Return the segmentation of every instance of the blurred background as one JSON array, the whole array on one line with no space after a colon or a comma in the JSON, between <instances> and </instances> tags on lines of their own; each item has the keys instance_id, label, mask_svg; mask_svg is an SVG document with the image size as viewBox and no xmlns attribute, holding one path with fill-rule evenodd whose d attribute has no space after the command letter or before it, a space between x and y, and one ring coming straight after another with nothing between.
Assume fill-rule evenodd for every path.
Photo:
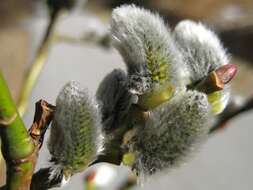
<instances>
[{"instance_id":1,"label":"blurred background","mask_svg":"<svg viewBox=\"0 0 253 190\"><path fill-rule=\"evenodd\" d=\"M32 124L34 111L34 103L40 99L44 99L53 104L58 93L62 86L70 80L76 80L89 89L90 93L94 95L99 83L105 75L115 68L125 68L122 59L116 51L108 46L105 39L112 8L122 4L134 3L160 13L172 28L182 19L189 19L204 22L220 36L222 42L231 56L231 62L237 64L239 68L237 76L232 85L233 92L241 97L253 96L253 0L134 0L130 1L124 0L92 0L81 2L79 6L72 11L61 16L56 27L56 39L53 44L50 53L30 98L28 110L24 117L27 128ZM252 164L253 156L253 125L253 111L244 114L228 123L229 127L217 134L213 135L189 161L182 166L166 173L154 176L143 189L203 190L215 189L220 190L251 190L253 186L253 168ZM17 100L22 85L25 79L27 71L31 64L49 21L47 8L43 0L1 0L0 5L0 67L8 83L14 99ZM83 180L84 172L73 177L68 186L61 189L84 189ZM45 143L40 153L38 168L47 166L50 158ZM5 168L3 160L0 156L0 184L5 184ZM123 172L125 168L118 168L119 172Z\"/></svg>"}]
</instances>

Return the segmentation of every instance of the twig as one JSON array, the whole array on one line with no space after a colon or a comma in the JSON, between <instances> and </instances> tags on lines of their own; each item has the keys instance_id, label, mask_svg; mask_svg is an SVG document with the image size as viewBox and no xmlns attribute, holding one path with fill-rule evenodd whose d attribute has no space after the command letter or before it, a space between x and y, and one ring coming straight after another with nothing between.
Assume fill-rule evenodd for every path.
<instances>
[{"instance_id":1,"label":"twig","mask_svg":"<svg viewBox=\"0 0 253 190\"><path fill-rule=\"evenodd\" d=\"M57 19L59 17L60 11L61 10L56 10L51 13L50 17L50 21L47 28L46 32L33 62L32 66L28 72L27 77L22 88L18 101L18 110L20 115L23 116L27 108L28 100L30 95L33 88L36 83L40 73L47 58L49 53L49 49L51 45L53 37L53 34Z\"/></svg>"},{"instance_id":2,"label":"twig","mask_svg":"<svg viewBox=\"0 0 253 190\"><path fill-rule=\"evenodd\" d=\"M218 120L215 124L210 130L209 133L211 134L225 128L226 127L226 123L230 120L243 113L247 111L249 111L253 109L253 96L242 105L239 105L235 104L232 100L228 106L221 115L218 116Z\"/></svg>"},{"instance_id":3,"label":"twig","mask_svg":"<svg viewBox=\"0 0 253 190\"><path fill-rule=\"evenodd\" d=\"M0 91L1 89L0 98L0 133L2 141L2 149L3 155L7 165L7 182L5 186L0 189L17 190L26 190L30 189L31 182L37 159L39 150L43 142L44 135L48 126L52 120L55 107L42 100L36 103L36 109L33 124L28 133L18 113L15 105L10 95L9 91L5 82L0 73Z\"/></svg>"},{"instance_id":4,"label":"twig","mask_svg":"<svg viewBox=\"0 0 253 190\"><path fill-rule=\"evenodd\" d=\"M29 135L27 131L23 122L18 113L15 105L12 99L8 88L0 72L0 121L1 119L0 128L0 134L2 142L2 153L7 165L7 181L6 188L9 190L23 190L29 189L31 177L35 166L34 160L36 149L32 139Z\"/></svg>"},{"instance_id":5,"label":"twig","mask_svg":"<svg viewBox=\"0 0 253 190\"><path fill-rule=\"evenodd\" d=\"M33 123L30 129L29 128L29 133L33 140L37 148L36 150L37 154L38 152L41 147L43 143L44 137L44 135L51 121L52 121L55 109L55 106L48 104L45 100L41 100L36 103L36 107L34 119ZM61 179L59 178L49 181L50 172L50 168L43 168L45 169L41 169L32 176L31 186L31 190L45 190L49 188L56 187L61 181ZM2 190L6 189L6 185L0 189Z\"/></svg>"}]
</instances>

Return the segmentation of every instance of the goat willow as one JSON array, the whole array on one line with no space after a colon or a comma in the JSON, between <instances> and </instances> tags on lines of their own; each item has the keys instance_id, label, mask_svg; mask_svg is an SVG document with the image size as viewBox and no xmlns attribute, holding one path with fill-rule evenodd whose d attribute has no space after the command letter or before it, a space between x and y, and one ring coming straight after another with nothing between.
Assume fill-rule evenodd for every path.
<instances>
[{"instance_id":1,"label":"goat willow","mask_svg":"<svg viewBox=\"0 0 253 190\"><path fill-rule=\"evenodd\" d=\"M43 188L55 185L64 184L73 175L98 162L107 162L115 164L124 164L130 167L140 178L177 166L183 162L207 137L210 130L209 121L226 108L230 95L229 83L235 75L237 70L236 66L229 63L229 57L216 34L202 24L187 20L179 22L174 30L170 29L159 15L133 5L124 5L113 10L110 28L111 37L113 46L119 51L125 63L127 70L115 69L105 77L99 86L95 98L90 98L87 90L83 89L79 83L73 81L66 84L60 92L56 100L56 107L53 106L49 121L43 117L39 122L35 119L33 126L28 134L11 98L7 86L0 74L0 88L3 92L0 96L1 103L0 114L0 131L3 155L7 163L7 189L28 189L32 180L32 188L36 186L42 174L47 173L42 176L50 181L42 181ZM45 0L50 10L51 21L34 65L42 66L48 52L54 24L60 12L64 9L71 10L78 0ZM38 151L43 140L44 131L35 131L39 125L48 125L53 117L48 146L51 155L51 166L32 178L33 172ZM21 99L20 110L24 111L26 106L26 97L34 83L30 83L32 78L28 77L28 82Z\"/></svg>"},{"instance_id":2,"label":"goat willow","mask_svg":"<svg viewBox=\"0 0 253 190\"><path fill-rule=\"evenodd\" d=\"M205 140L210 128L209 123L210 118L222 112L226 106L229 98L229 82L235 75L236 67L229 63L229 59L217 36L204 25L190 21L181 21L173 31L166 25L160 16L149 11L132 5L118 7L113 10L110 30L113 44L122 56L128 71L116 69L107 75L99 86L96 95L97 106L88 98L87 93L76 83L68 83L60 93L57 99L56 112L52 127L49 147L54 163L58 165L65 176L70 176L85 166L94 157L93 163L104 161L116 164L122 163L129 166L140 176L148 176L164 169L173 167L181 163ZM99 151L95 146L99 136L103 136Z\"/></svg>"}]
</instances>

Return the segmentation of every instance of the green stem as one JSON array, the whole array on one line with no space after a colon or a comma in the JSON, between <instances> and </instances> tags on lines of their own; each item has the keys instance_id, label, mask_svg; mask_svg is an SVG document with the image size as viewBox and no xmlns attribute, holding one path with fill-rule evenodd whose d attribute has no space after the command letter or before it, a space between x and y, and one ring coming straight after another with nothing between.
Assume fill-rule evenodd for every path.
<instances>
[{"instance_id":1,"label":"green stem","mask_svg":"<svg viewBox=\"0 0 253 190\"><path fill-rule=\"evenodd\" d=\"M40 73L47 58L48 58L49 50L53 40L53 34L57 19L60 13L60 10L56 10L51 13L50 17L50 21L47 27L44 37L38 50L36 56L30 69L28 72L27 77L22 88L18 101L18 110L21 116L23 116L27 108L28 100L33 88L36 83Z\"/></svg>"},{"instance_id":2,"label":"green stem","mask_svg":"<svg viewBox=\"0 0 253 190\"><path fill-rule=\"evenodd\" d=\"M6 83L2 75L0 71L0 134L2 142L2 150L3 156L6 161L7 167L7 190L25 190L30 188L30 182L34 168L34 162L32 158L34 155L35 147L33 142L25 127L25 126L17 111L16 107L13 101Z\"/></svg>"}]
</instances>

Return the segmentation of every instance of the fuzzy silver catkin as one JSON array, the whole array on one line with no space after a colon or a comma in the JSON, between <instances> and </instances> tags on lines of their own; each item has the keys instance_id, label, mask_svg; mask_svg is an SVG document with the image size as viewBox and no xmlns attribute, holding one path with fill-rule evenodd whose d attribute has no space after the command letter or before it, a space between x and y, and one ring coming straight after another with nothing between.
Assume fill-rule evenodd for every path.
<instances>
[{"instance_id":1,"label":"fuzzy silver catkin","mask_svg":"<svg viewBox=\"0 0 253 190\"><path fill-rule=\"evenodd\" d=\"M192 83L196 82L208 75L208 73L214 70L223 65L228 64L229 60L225 50L217 36L217 35L201 23L197 23L189 20L186 20L179 22L175 28L174 33L175 38L184 57L184 62L187 66L191 73L190 76Z\"/></svg>"},{"instance_id":2,"label":"fuzzy silver catkin","mask_svg":"<svg viewBox=\"0 0 253 190\"><path fill-rule=\"evenodd\" d=\"M63 172L65 179L68 178L75 173L81 171L91 160L95 154L97 150L97 140L98 133L100 126L100 116L97 110L96 105L93 100L89 97L87 90L83 89L79 83L74 81L71 81L64 86L60 92L57 98L56 103L56 110L53 121L49 140L48 144L48 148L51 154L54 164L52 167L52 175L59 173L59 170ZM52 179L55 176L51 176Z\"/></svg>"},{"instance_id":3,"label":"fuzzy silver catkin","mask_svg":"<svg viewBox=\"0 0 253 190\"><path fill-rule=\"evenodd\" d=\"M124 119L124 118L128 113L129 109L131 105L134 101L134 99L133 95L129 92L127 87L128 83L126 74L123 70L119 69L115 69L105 77L99 86L96 94L97 102L98 102L102 117L102 128L105 133L108 133L113 130L121 126Z\"/></svg>"},{"instance_id":4,"label":"fuzzy silver catkin","mask_svg":"<svg viewBox=\"0 0 253 190\"><path fill-rule=\"evenodd\" d=\"M131 5L127 5L114 9L112 14L111 29L113 44L119 51L122 56L123 57L127 67L129 76L130 90L137 93L142 94L151 90L156 87L161 85L166 82L172 83L175 87L181 86L179 84L185 81L181 78L187 75L187 71L182 66L182 58L180 53L174 44L174 42L169 29L159 15L151 13L150 11Z\"/></svg>"},{"instance_id":5,"label":"fuzzy silver catkin","mask_svg":"<svg viewBox=\"0 0 253 190\"><path fill-rule=\"evenodd\" d=\"M174 98L170 101L161 105L152 111L151 112L150 118L146 123L144 127L139 129L135 138L135 142L130 147L134 153L136 158L136 162L134 166L139 175L149 175L162 170L170 168L179 164L186 158L188 158L190 153L200 145L207 135L209 127L208 123L209 107L206 94L195 91L188 91L181 96L179 96Z\"/></svg>"},{"instance_id":6,"label":"fuzzy silver catkin","mask_svg":"<svg viewBox=\"0 0 253 190\"><path fill-rule=\"evenodd\" d=\"M202 24L194 22L189 20L185 20L180 22L175 28L174 32L174 36L182 53L184 58L184 62L188 68L190 72L190 77L191 85L195 84L207 76L211 72L223 65L228 64L229 60L225 50L216 34ZM228 102L230 94L229 85L226 85L224 90L208 95L208 100L213 99L209 102L212 107L212 113L217 114L221 113L225 108ZM213 97L216 97L215 101Z\"/></svg>"}]
</instances>

